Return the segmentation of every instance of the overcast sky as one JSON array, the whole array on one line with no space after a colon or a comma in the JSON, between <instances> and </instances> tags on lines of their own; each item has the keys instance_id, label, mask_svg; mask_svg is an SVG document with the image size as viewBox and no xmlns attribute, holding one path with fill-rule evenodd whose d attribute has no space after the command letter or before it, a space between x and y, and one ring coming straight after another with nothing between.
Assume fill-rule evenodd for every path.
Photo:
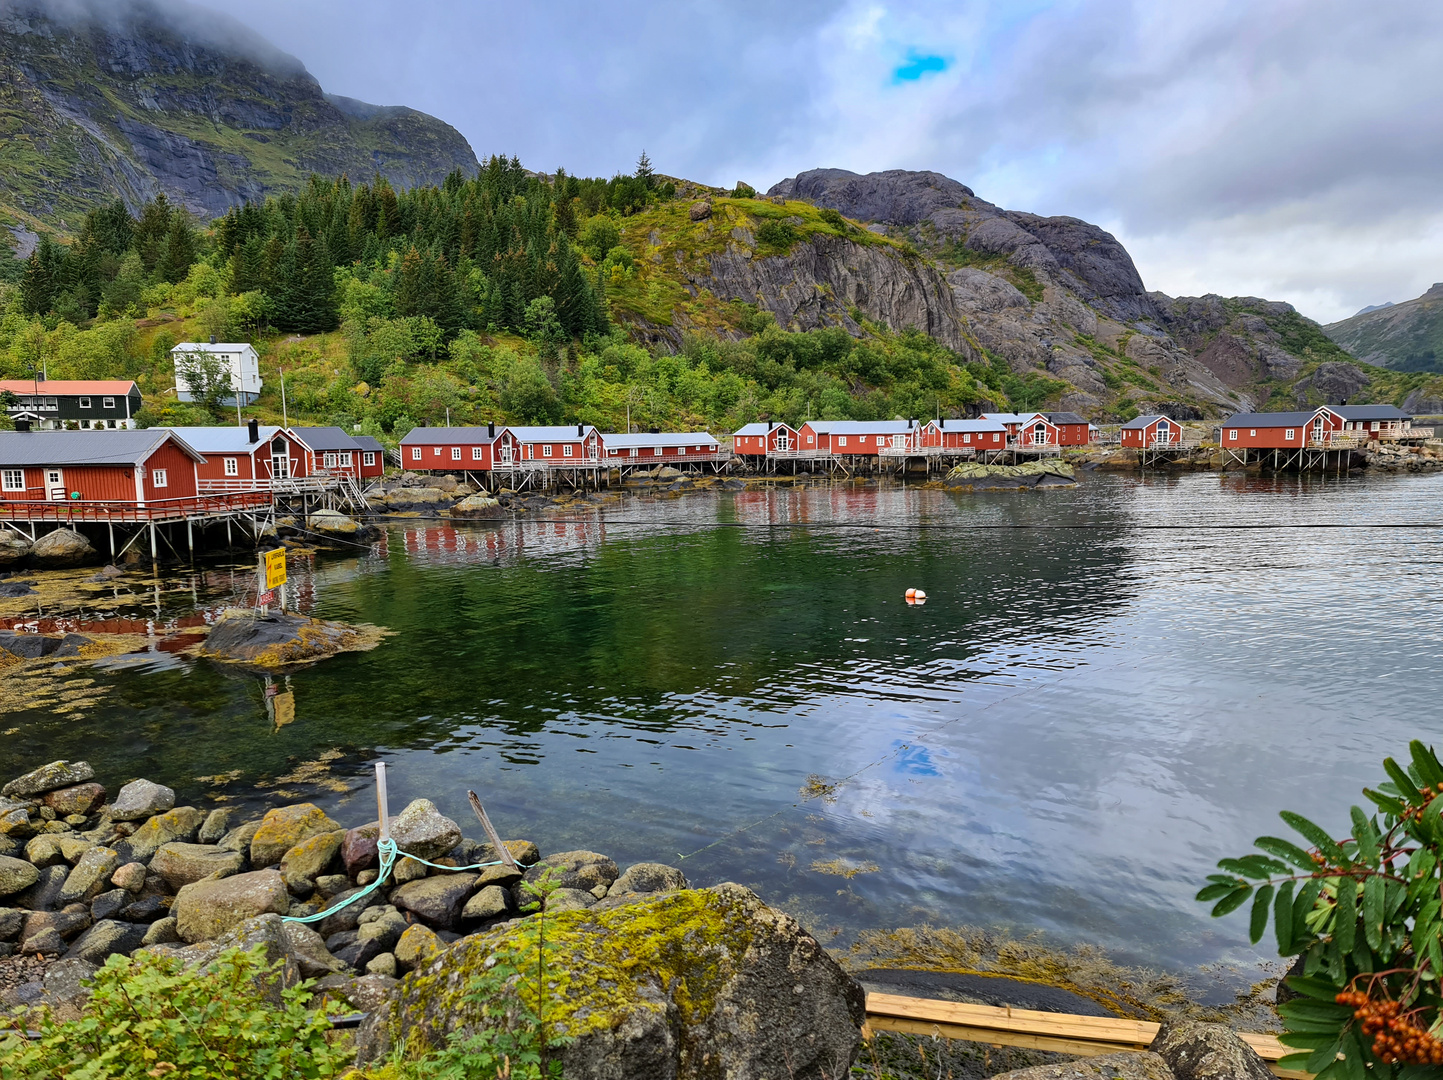
<instances>
[{"instance_id":1,"label":"overcast sky","mask_svg":"<svg viewBox=\"0 0 1443 1080\"><path fill-rule=\"evenodd\" d=\"M1412 298L1443 277L1443 5L1434 0L945 0L890 4L828 0L541 3L461 0L199 0L232 15L300 58L327 90L378 103L411 105L454 124L480 154L517 154L528 167L604 175L629 170L644 147L660 171L718 185L744 180L760 188L812 167L935 169L1007 208L1086 218L1113 231L1129 248L1148 286L1176 295L1209 292L1286 299L1322 322L1344 317L1367 304Z\"/></svg>"}]
</instances>

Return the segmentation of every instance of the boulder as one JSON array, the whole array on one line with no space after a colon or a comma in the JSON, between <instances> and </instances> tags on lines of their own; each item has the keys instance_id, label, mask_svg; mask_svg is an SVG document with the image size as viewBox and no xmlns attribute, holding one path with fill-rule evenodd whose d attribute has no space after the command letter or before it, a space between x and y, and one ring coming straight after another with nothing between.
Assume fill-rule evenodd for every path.
<instances>
[{"instance_id":1,"label":"boulder","mask_svg":"<svg viewBox=\"0 0 1443 1080\"><path fill-rule=\"evenodd\" d=\"M173 917L166 917L149 924L142 942L144 946L175 943L180 941L177 929L177 920Z\"/></svg>"},{"instance_id":2,"label":"boulder","mask_svg":"<svg viewBox=\"0 0 1443 1080\"><path fill-rule=\"evenodd\" d=\"M381 953L373 958L365 965L365 969L368 974L394 978L398 973L398 964L397 959L393 953Z\"/></svg>"},{"instance_id":3,"label":"boulder","mask_svg":"<svg viewBox=\"0 0 1443 1080\"><path fill-rule=\"evenodd\" d=\"M24 847L25 860L39 869L66 862L58 837L51 834L41 834L30 839Z\"/></svg>"},{"instance_id":4,"label":"boulder","mask_svg":"<svg viewBox=\"0 0 1443 1080\"><path fill-rule=\"evenodd\" d=\"M189 842L194 839L204 818L201 811L192 807L177 807L166 812L150 818L129 837L116 842L116 848L124 857L124 861L148 862L162 846L174 842Z\"/></svg>"},{"instance_id":5,"label":"boulder","mask_svg":"<svg viewBox=\"0 0 1443 1080\"><path fill-rule=\"evenodd\" d=\"M280 963L279 981L257 980L273 1003L280 1004L282 989L296 986L301 980L299 965L290 950L290 939L285 929L287 925L278 914L271 912L247 918L213 939L194 944L176 951L187 969L205 971L226 950L236 948L247 951L259 945L264 947L262 959L268 965ZM266 874L280 879L276 871L260 871L255 876ZM211 883L201 883L187 888L195 889ZM215 884L238 881L238 877Z\"/></svg>"},{"instance_id":6,"label":"boulder","mask_svg":"<svg viewBox=\"0 0 1443 1080\"><path fill-rule=\"evenodd\" d=\"M392 905L379 909L371 909L364 913L357 930L357 940L374 940L379 942L381 950L391 951L409 925L405 917Z\"/></svg>"},{"instance_id":7,"label":"boulder","mask_svg":"<svg viewBox=\"0 0 1443 1080\"><path fill-rule=\"evenodd\" d=\"M502 509L498 500L485 494L474 494L463 499L451 508L450 513L452 517L467 517L471 518L490 517L499 517L505 513Z\"/></svg>"},{"instance_id":8,"label":"boulder","mask_svg":"<svg viewBox=\"0 0 1443 1080\"><path fill-rule=\"evenodd\" d=\"M311 514L307 521L307 528L324 535L346 538L354 538L359 528L358 523L351 518L334 510L321 510Z\"/></svg>"},{"instance_id":9,"label":"boulder","mask_svg":"<svg viewBox=\"0 0 1443 1080\"><path fill-rule=\"evenodd\" d=\"M525 872L525 882L536 883L545 880L558 888L589 891L599 885L610 887L619 877L617 866L610 858L595 852L579 850L555 854L539 861Z\"/></svg>"},{"instance_id":10,"label":"boulder","mask_svg":"<svg viewBox=\"0 0 1443 1080\"><path fill-rule=\"evenodd\" d=\"M398 908L411 912L434 928L453 930L478 877L475 873L463 872L426 878L403 885L393 890L389 901Z\"/></svg>"},{"instance_id":11,"label":"boulder","mask_svg":"<svg viewBox=\"0 0 1443 1080\"><path fill-rule=\"evenodd\" d=\"M169 906L166 899L154 893L150 893L142 896L121 910L120 916L124 921L143 923L150 923L166 915L169 910Z\"/></svg>"},{"instance_id":12,"label":"boulder","mask_svg":"<svg viewBox=\"0 0 1443 1080\"><path fill-rule=\"evenodd\" d=\"M0 791L0 796L25 799L53 790L89 781L94 777L94 771L87 762L70 762L62 760L48 764L7 783Z\"/></svg>"},{"instance_id":13,"label":"boulder","mask_svg":"<svg viewBox=\"0 0 1443 1080\"><path fill-rule=\"evenodd\" d=\"M71 870L69 866L56 865L38 870L38 876L30 886L12 896L9 901L14 906L32 911L49 911L60 906L60 893ZM4 859L0 857L0 895L4 895Z\"/></svg>"},{"instance_id":14,"label":"boulder","mask_svg":"<svg viewBox=\"0 0 1443 1080\"><path fill-rule=\"evenodd\" d=\"M172 890L178 890L185 886L207 878L225 878L239 873L245 865L244 857L238 852L223 851L212 845L173 842L164 845L155 853L150 865L151 872L159 875Z\"/></svg>"},{"instance_id":15,"label":"boulder","mask_svg":"<svg viewBox=\"0 0 1443 1080\"><path fill-rule=\"evenodd\" d=\"M54 928L47 927L41 930L34 935L24 938L21 944L21 953L25 955L44 955L48 956L62 954L68 949L68 945Z\"/></svg>"},{"instance_id":16,"label":"boulder","mask_svg":"<svg viewBox=\"0 0 1443 1080\"><path fill-rule=\"evenodd\" d=\"M28 809L23 808L0 811L0 835L14 841L25 841L36 833L37 829Z\"/></svg>"},{"instance_id":17,"label":"boulder","mask_svg":"<svg viewBox=\"0 0 1443 1080\"><path fill-rule=\"evenodd\" d=\"M392 871L392 881L397 885L402 885L425 877L428 872L428 867L415 859L403 856L394 865Z\"/></svg>"},{"instance_id":18,"label":"boulder","mask_svg":"<svg viewBox=\"0 0 1443 1080\"><path fill-rule=\"evenodd\" d=\"M462 919L469 922L482 921L491 921L505 916L512 908L509 891L498 885L489 885L476 892L467 902L461 913Z\"/></svg>"},{"instance_id":19,"label":"boulder","mask_svg":"<svg viewBox=\"0 0 1443 1080\"><path fill-rule=\"evenodd\" d=\"M100 561L98 553L84 535L71 529L61 528L41 536L30 549L30 558L32 565L45 569L55 569L81 566Z\"/></svg>"},{"instance_id":20,"label":"boulder","mask_svg":"<svg viewBox=\"0 0 1443 1080\"><path fill-rule=\"evenodd\" d=\"M679 869L659 863L639 863L627 868L611 885L608 892L608 898L630 893L645 894L672 891L689 888L688 881Z\"/></svg>"},{"instance_id":21,"label":"boulder","mask_svg":"<svg viewBox=\"0 0 1443 1080\"><path fill-rule=\"evenodd\" d=\"M204 844L218 844L227 834L231 830L234 811L227 809L217 809L211 811L206 817L200 828L197 837L198 842ZM241 848L235 850L247 850Z\"/></svg>"},{"instance_id":22,"label":"boulder","mask_svg":"<svg viewBox=\"0 0 1443 1080\"><path fill-rule=\"evenodd\" d=\"M342 974L324 976L317 982L316 992L334 1000L341 1001L357 1012L371 1013L383 1004L396 985L396 979L379 975L366 975L359 978Z\"/></svg>"},{"instance_id":23,"label":"boulder","mask_svg":"<svg viewBox=\"0 0 1443 1080\"><path fill-rule=\"evenodd\" d=\"M78 1003L88 998L90 991L87 983L99 968L96 963L76 958L67 958L56 962L46 970L44 977L45 1002L52 1007L72 1003Z\"/></svg>"},{"instance_id":24,"label":"boulder","mask_svg":"<svg viewBox=\"0 0 1443 1080\"><path fill-rule=\"evenodd\" d=\"M19 938L23 945L44 932L52 931L64 941L72 940L85 931L92 925L88 912L78 907L70 910L45 912L32 912L27 915Z\"/></svg>"},{"instance_id":25,"label":"boulder","mask_svg":"<svg viewBox=\"0 0 1443 1080\"><path fill-rule=\"evenodd\" d=\"M216 624L198 650L200 655L211 659L238 663L265 670L277 670L322 659L347 650L371 648L376 639L368 635L370 631L345 624L282 611L273 611L262 618L246 611L229 613Z\"/></svg>"},{"instance_id":26,"label":"boulder","mask_svg":"<svg viewBox=\"0 0 1443 1080\"><path fill-rule=\"evenodd\" d=\"M111 889L99 894L92 902L90 908L90 918L96 922L117 917L122 911L131 905L133 898L130 893L123 889Z\"/></svg>"},{"instance_id":27,"label":"boulder","mask_svg":"<svg viewBox=\"0 0 1443 1080\"><path fill-rule=\"evenodd\" d=\"M395 944L393 952L400 970L409 971L423 965L444 948L442 941L433 931L418 922L407 927Z\"/></svg>"},{"instance_id":28,"label":"boulder","mask_svg":"<svg viewBox=\"0 0 1443 1080\"><path fill-rule=\"evenodd\" d=\"M288 850L281 858L280 867L283 876L290 880L294 878L311 882L313 887L316 879L325 873L336 859L346 833L345 829L319 834L302 841Z\"/></svg>"},{"instance_id":29,"label":"boulder","mask_svg":"<svg viewBox=\"0 0 1443 1080\"><path fill-rule=\"evenodd\" d=\"M7 942L17 940L28 913L20 909L12 908L0 908L0 941Z\"/></svg>"},{"instance_id":30,"label":"boulder","mask_svg":"<svg viewBox=\"0 0 1443 1080\"><path fill-rule=\"evenodd\" d=\"M130 862L122 865L116 870L111 879L112 884L132 894L137 893L144 887L146 875L146 865L136 862Z\"/></svg>"},{"instance_id":31,"label":"boulder","mask_svg":"<svg viewBox=\"0 0 1443 1080\"><path fill-rule=\"evenodd\" d=\"M317 978L343 970L345 965L331 954L326 948L324 939L308 925L294 922L284 922L283 927L289 953L296 961L303 978Z\"/></svg>"},{"instance_id":32,"label":"boulder","mask_svg":"<svg viewBox=\"0 0 1443 1080\"><path fill-rule=\"evenodd\" d=\"M318 932L324 937L328 938L335 933L355 930L363 913L372 907L383 903L378 892L371 892L359 900L348 902L363 891L358 887L343 892L332 898L329 908L333 913L329 915L317 925Z\"/></svg>"},{"instance_id":33,"label":"boulder","mask_svg":"<svg viewBox=\"0 0 1443 1080\"><path fill-rule=\"evenodd\" d=\"M341 858L348 875L354 877L362 871L376 866L378 862L379 823L373 823L348 830L343 839L341 849Z\"/></svg>"},{"instance_id":34,"label":"boulder","mask_svg":"<svg viewBox=\"0 0 1443 1080\"><path fill-rule=\"evenodd\" d=\"M433 861L445 855L458 845L463 835L456 822L444 816L429 799L416 799L391 821L390 831L399 851Z\"/></svg>"},{"instance_id":35,"label":"boulder","mask_svg":"<svg viewBox=\"0 0 1443 1080\"><path fill-rule=\"evenodd\" d=\"M689 209L689 219L694 222L706 220L712 216L713 209L710 200L699 200L691 205Z\"/></svg>"},{"instance_id":36,"label":"boulder","mask_svg":"<svg viewBox=\"0 0 1443 1080\"><path fill-rule=\"evenodd\" d=\"M29 554L31 547L30 541L22 535L9 530L0 530L0 568L20 562Z\"/></svg>"},{"instance_id":37,"label":"boulder","mask_svg":"<svg viewBox=\"0 0 1443 1080\"><path fill-rule=\"evenodd\" d=\"M103 785L91 782L79 784L49 792L44 797L44 803L62 817L74 814L87 815L103 803L106 796L106 790Z\"/></svg>"},{"instance_id":38,"label":"boulder","mask_svg":"<svg viewBox=\"0 0 1443 1080\"><path fill-rule=\"evenodd\" d=\"M1165 1060L1176 1080L1269 1080L1272 1073L1259 1055L1232 1030L1225 1025L1183 1020L1164 1022L1148 1050Z\"/></svg>"},{"instance_id":39,"label":"boulder","mask_svg":"<svg viewBox=\"0 0 1443 1080\"><path fill-rule=\"evenodd\" d=\"M1165 1060L1153 1052L1122 1052L1107 1055L1014 1070L994 1076L991 1080L1174 1080Z\"/></svg>"},{"instance_id":40,"label":"boulder","mask_svg":"<svg viewBox=\"0 0 1443 1080\"><path fill-rule=\"evenodd\" d=\"M578 889L562 888L552 892L546 897L545 904L547 913L558 913L589 908L598 902L598 898L590 892ZM523 910L530 908L536 903L534 898L520 898Z\"/></svg>"},{"instance_id":41,"label":"boulder","mask_svg":"<svg viewBox=\"0 0 1443 1080\"><path fill-rule=\"evenodd\" d=\"M304 803L270 810L263 818L250 843L250 861L252 866L260 868L276 865L289 850L305 840L318 835L337 832L341 827L314 804Z\"/></svg>"},{"instance_id":42,"label":"boulder","mask_svg":"<svg viewBox=\"0 0 1443 1080\"><path fill-rule=\"evenodd\" d=\"M215 940L261 914L286 915L291 902L279 871L267 869L216 880L203 880L185 886L178 892L173 908L180 937L190 943Z\"/></svg>"},{"instance_id":43,"label":"boulder","mask_svg":"<svg viewBox=\"0 0 1443 1080\"><path fill-rule=\"evenodd\" d=\"M257 819L232 828L222 836L217 845L220 849L237 851L248 855L253 837L261 825L261 820Z\"/></svg>"},{"instance_id":44,"label":"boulder","mask_svg":"<svg viewBox=\"0 0 1443 1080\"><path fill-rule=\"evenodd\" d=\"M78 959L99 965L109 956L116 953L127 954L142 946L148 927L144 925L106 920L96 923L73 944L66 954L66 959Z\"/></svg>"},{"instance_id":45,"label":"boulder","mask_svg":"<svg viewBox=\"0 0 1443 1080\"><path fill-rule=\"evenodd\" d=\"M104 847L93 847L84 854L69 874L59 892L60 904L81 903L88 904L109 887L111 877L120 864L120 857L115 849Z\"/></svg>"},{"instance_id":46,"label":"boulder","mask_svg":"<svg viewBox=\"0 0 1443 1080\"><path fill-rule=\"evenodd\" d=\"M175 806L176 798L174 790L144 779L137 779L122 787L110 809L111 821L133 821L142 820L170 810Z\"/></svg>"},{"instance_id":47,"label":"boulder","mask_svg":"<svg viewBox=\"0 0 1443 1080\"><path fill-rule=\"evenodd\" d=\"M559 1051L564 1075L575 1080L621 1077L788 1077L809 1080L846 1074L858 1049L865 1015L863 991L791 917L768 907L747 889L729 884L705 890L674 892L613 912L577 911L556 916L548 928L548 940L556 942L552 976L569 991L548 1003L547 1026L570 1041ZM407 977L366 1022L358 1037L359 1061L377 1061L402 1039L413 1049L442 1045L453 1034L472 1034L490 1022L480 1006L459 994L473 975L509 952L524 963L534 931L523 921L467 937ZM515 993L515 975L502 993ZM497 1012L494 999L485 1008Z\"/></svg>"}]
</instances>

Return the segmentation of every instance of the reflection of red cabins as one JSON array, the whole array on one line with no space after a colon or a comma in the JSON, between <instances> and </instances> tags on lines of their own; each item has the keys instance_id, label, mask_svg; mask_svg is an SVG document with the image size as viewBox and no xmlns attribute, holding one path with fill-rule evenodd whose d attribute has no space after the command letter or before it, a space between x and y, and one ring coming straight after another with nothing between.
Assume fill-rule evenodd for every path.
<instances>
[{"instance_id":1,"label":"reflection of red cabins","mask_svg":"<svg viewBox=\"0 0 1443 1080\"><path fill-rule=\"evenodd\" d=\"M745 457L761 457L779 452L790 452L798 449L798 431L783 423L769 422L757 422L746 425L734 433L733 451L735 455Z\"/></svg>"},{"instance_id":2,"label":"reflection of red cabins","mask_svg":"<svg viewBox=\"0 0 1443 1080\"><path fill-rule=\"evenodd\" d=\"M470 529L445 526L406 529L402 534L405 551L426 561L467 563L482 559L509 559L531 554L550 555L587 549L604 539L604 524L599 521L576 523L533 521Z\"/></svg>"}]
</instances>

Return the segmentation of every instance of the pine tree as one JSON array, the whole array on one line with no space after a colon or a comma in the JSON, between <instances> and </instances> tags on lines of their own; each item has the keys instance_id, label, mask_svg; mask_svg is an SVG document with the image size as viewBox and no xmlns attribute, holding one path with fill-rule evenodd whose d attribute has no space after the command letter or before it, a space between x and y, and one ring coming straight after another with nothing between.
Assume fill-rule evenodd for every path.
<instances>
[{"instance_id":1,"label":"pine tree","mask_svg":"<svg viewBox=\"0 0 1443 1080\"><path fill-rule=\"evenodd\" d=\"M651 160L643 148L638 160L634 174L637 179L642 181L649 191L654 185L654 172Z\"/></svg>"},{"instance_id":2,"label":"pine tree","mask_svg":"<svg viewBox=\"0 0 1443 1080\"><path fill-rule=\"evenodd\" d=\"M196 261L197 247L195 237L183 211L173 213L171 227L166 237L162 254L154 270L161 279L174 283L184 280L191 265Z\"/></svg>"},{"instance_id":3,"label":"pine tree","mask_svg":"<svg viewBox=\"0 0 1443 1080\"><path fill-rule=\"evenodd\" d=\"M40 315L51 311L56 289L52 269L53 260L47 257L47 247L52 243L48 237L42 237L40 244L26 260L25 269L20 284L21 305L24 312L29 315Z\"/></svg>"}]
</instances>

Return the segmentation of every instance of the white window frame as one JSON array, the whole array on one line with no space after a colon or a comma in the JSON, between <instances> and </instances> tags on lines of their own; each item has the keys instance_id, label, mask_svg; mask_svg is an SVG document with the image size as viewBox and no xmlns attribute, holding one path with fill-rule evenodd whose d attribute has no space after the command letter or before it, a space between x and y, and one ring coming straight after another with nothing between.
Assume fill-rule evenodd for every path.
<instances>
[{"instance_id":1,"label":"white window frame","mask_svg":"<svg viewBox=\"0 0 1443 1080\"><path fill-rule=\"evenodd\" d=\"M462 458L461 448L458 446L451 448L451 459L454 461L460 461Z\"/></svg>"},{"instance_id":2,"label":"white window frame","mask_svg":"<svg viewBox=\"0 0 1443 1080\"><path fill-rule=\"evenodd\" d=\"M235 457L225 457L223 460L223 469L225 477L238 477L238 459Z\"/></svg>"},{"instance_id":3,"label":"white window frame","mask_svg":"<svg viewBox=\"0 0 1443 1080\"><path fill-rule=\"evenodd\" d=\"M479 446L472 447L472 460L476 461L480 461L484 459L483 447Z\"/></svg>"},{"instance_id":4,"label":"white window frame","mask_svg":"<svg viewBox=\"0 0 1443 1080\"><path fill-rule=\"evenodd\" d=\"M970 444L970 433L964 433L963 438L963 442L966 444Z\"/></svg>"},{"instance_id":5,"label":"white window frame","mask_svg":"<svg viewBox=\"0 0 1443 1080\"><path fill-rule=\"evenodd\" d=\"M106 409L111 409L115 408L115 401L114 397L102 397L102 407Z\"/></svg>"},{"instance_id":6,"label":"white window frame","mask_svg":"<svg viewBox=\"0 0 1443 1080\"><path fill-rule=\"evenodd\" d=\"M1257 429L1250 429L1250 437L1257 437Z\"/></svg>"},{"instance_id":7,"label":"white window frame","mask_svg":"<svg viewBox=\"0 0 1443 1080\"><path fill-rule=\"evenodd\" d=\"M865 445L867 441L867 436L861 435L858 439L859 444Z\"/></svg>"},{"instance_id":8,"label":"white window frame","mask_svg":"<svg viewBox=\"0 0 1443 1080\"><path fill-rule=\"evenodd\" d=\"M346 451L339 453L340 465L344 468L349 468L354 466L354 452Z\"/></svg>"},{"instance_id":9,"label":"white window frame","mask_svg":"<svg viewBox=\"0 0 1443 1080\"><path fill-rule=\"evenodd\" d=\"M422 458L422 447L412 447L412 461L420 461Z\"/></svg>"},{"instance_id":10,"label":"white window frame","mask_svg":"<svg viewBox=\"0 0 1443 1080\"><path fill-rule=\"evenodd\" d=\"M375 451L363 451L363 466L368 467L373 467L375 464Z\"/></svg>"},{"instance_id":11,"label":"white window frame","mask_svg":"<svg viewBox=\"0 0 1443 1080\"><path fill-rule=\"evenodd\" d=\"M846 436L839 436L838 442L840 446L847 446L847 440Z\"/></svg>"},{"instance_id":12,"label":"white window frame","mask_svg":"<svg viewBox=\"0 0 1443 1080\"><path fill-rule=\"evenodd\" d=\"M25 477L25 469L5 469L0 472L0 490L11 492L22 492L26 490Z\"/></svg>"},{"instance_id":13,"label":"white window frame","mask_svg":"<svg viewBox=\"0 0 1443 1080\"><path fill-rule=\"evenodd\" d=\"M152 487L159 489L168 488L168 470L164 469L151 469L151 479Z\"/></svg>"},{"instance_id":14,"label":"white window frame","mask_svg":"<svg viewBox=\"0 0 1443 1080\"><path fill-rule=\"evenodd\" d=\"M543 457L550 458L553 454L553 444L543 444Z\"/></svg>"},{"instance_id":15,"label":"white window frame","mask_svg":"<svg viewBox=\"0 0 1443 1080\"><path fill-rule=\"evenodd\" d=\"M323 452L323 468L328 469L333 469L337 467L339 455L335 452Z\"/></svg>"},{"instance_id":16,"label":"white window frame","mask_svg":"<svg viewBox=\"0 0 1443 1080\"><path fill-rule=\"evenodd\" d=\"M574 454L574 446L571 444L563 444L563 457L572 457Z\"/></svg>"},{"instance_id":17,"label":"white window frame","mask_svg":"<svg viewBox=\"0 0 1443 1080\"><path fill-rule=\"evenodd\" d=\"M442 448L438 445L433 448L433 456L440 457L442 453Z\"/></svg>"},{"instance_id":18,"label":"white window frame","mask_svg":"<svg viewBox=\"0 0 1443 1080\"><path fill-rule=\"evenodd\" d=\"M92 398L89 396L79 396L79 408L88 409L92 407Z\"/></svg>"},{"instance_id":19,"label":"white window frame","mask_svg":"<svg viewBox=\"0 0 1443 1080\"><path fill-rule=\"evenodd\" d=\"M1292 441L1295 437L1295 433L1296 429L1292 428L1287 428L1285 431L1285 441Z\"/></svg>"},{"instance_id":20,"label":"white window frame","mask_svg":"<svg viewBox=\"0 0 1443 1080\"><path fill-rule=\"evenodd\" d=\"M1229 441L1236 441L1238 437L1237 429L1230 429L1229 434Z\"/></svg>"},{"instance_id":21,"label":"white window frame","mask_svg":"<svg viewBox=\"0 0 1443 1080\"><path fill-rule=\"evenodd\" d=\"M634 447L630 449L629 457L639 457L639 448Z\"/></svg>"},{"instance_id":22,"label":"white window frame","mask_svg":"<svg viewBox=\"0 0 1443 1080\"><path fill-rule=\"evenodd\" d=\"M46 470L46 484L47 488L59 486L63 486L63 470L56 469Z\"/></svg>"}]
</instances>

